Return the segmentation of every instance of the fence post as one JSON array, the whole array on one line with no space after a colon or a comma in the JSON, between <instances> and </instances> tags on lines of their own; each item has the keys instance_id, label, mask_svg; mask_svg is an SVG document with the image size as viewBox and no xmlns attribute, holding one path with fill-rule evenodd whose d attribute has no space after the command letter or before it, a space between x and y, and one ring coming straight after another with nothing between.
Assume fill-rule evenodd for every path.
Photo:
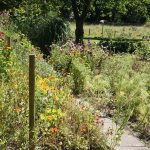
<instances>
[{"instance_id":1,"label":"fence post","mask_svg":"<svg viewBox=\"0 0 150 150\"><path fill-rule=\"evenodd\" d=\"M29 55L29 150L33 150L35 149L34 138L34 129L35 113L35 56L36 55L33 54Z\"/></svg>"},{"instance_id":2,"label":"fence post","mask_svg":"<svg viewBox=\"0 0 150 150\"><path fill-rule=\"evenodd\" d=\"M103 38L104 26L104 24L102 24L102 38Z\"/></svg>"},{"instance_id":3,"label":"fence post","mask_svg":"<svg viewBox=\"0 0 150 150\"><path fill-rule=\"evenodd\" d=\"M90 35L90 27L89 29L89 37Z\"/></svg>"}]
</instances>

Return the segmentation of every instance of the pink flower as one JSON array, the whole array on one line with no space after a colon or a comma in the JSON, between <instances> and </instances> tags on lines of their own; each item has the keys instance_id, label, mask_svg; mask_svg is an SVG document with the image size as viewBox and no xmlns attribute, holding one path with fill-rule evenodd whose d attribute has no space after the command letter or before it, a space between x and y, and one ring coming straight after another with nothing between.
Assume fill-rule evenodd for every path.
<instances>
[{"instance_id":1,"label":"pink flower","mask_svg":"<svg viewBox=\"0 0 150 150\"><path fill-rule=\"evenodd\" d=\"M8 44L4 44L5 47L8 47Z\"/></svg>"},{"instance_id":2,"label":"pink flower","mask_svg":"<svg viewBox=\"0 0 150 150\"><path fill-rule=\"evenodd\" d=\"M1 35L0 38L1 40L5 40L4 39Z\"/></svg>"},{"instance_id":3,"label":"pink flower","mask_svg":"<svg viewBox=\"0 0 150 150\"><path fill-rule=\"evenodd\" d=\"M5 33L0 31L0 35L4 34Z\"/></svg>"}]
</instances>

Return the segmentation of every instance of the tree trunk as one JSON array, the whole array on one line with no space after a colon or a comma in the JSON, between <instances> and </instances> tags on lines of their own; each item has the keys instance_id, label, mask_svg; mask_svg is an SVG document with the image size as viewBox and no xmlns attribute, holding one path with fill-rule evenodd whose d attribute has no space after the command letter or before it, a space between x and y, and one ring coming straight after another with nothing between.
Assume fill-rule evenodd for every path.
<instances>
[{"instance_id":1,"label":"tree trunk","mask_svg":"<svg viewBox=\"0 0 150 150\"><path fill-rule=\"evenodd\" d=\"M82 18L78 18L77 20L76 18L76 28L75 33L76 39L76 43L83 43L83 39L84 33L83 24L84 20Z\"/></svg>"}]
</instances>

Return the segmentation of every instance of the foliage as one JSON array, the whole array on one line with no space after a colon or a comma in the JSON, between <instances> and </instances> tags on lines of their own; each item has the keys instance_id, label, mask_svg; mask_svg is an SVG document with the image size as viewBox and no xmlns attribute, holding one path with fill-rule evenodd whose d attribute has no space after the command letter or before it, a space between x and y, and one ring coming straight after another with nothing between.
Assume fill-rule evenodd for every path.
<instances>
[{"instance_id":1,"label":"foliage","mask_svg":"<svg viewBox=\"0 0 150 150\"><path fill-rule=\"evenodd\" d=\"M105 72L110 78L111 87L114 104L114 114L116 114L117 110L119 111L121 116L119 117L117 114L116 120L119 121L118 118L122 118L128 113L123 113L123 111L131 110L131 121L139 120L137 122L141 121L139 117L140 115L142 118L142 111L140 111L140 107L145 109L146 111L148 108L147 103L149 103L149 90L147 87L147 83L149 83L149 79L148 77L150 72L149 72L148 63L145 67L143 62L139 62L134 58L128 56L124 57L125 56L121 56L119 57L117 56L113 59L108 60L108 64L106 63L104 67ZM107 70L105 66L112 68L111 70ZM148 125L149 127L148 123L146 128L147 132L149 132ZM146 72L145 68L147 68L148 69ZM145 110L145 114L144 116L147 114ZM148 115L146 118L148 119Z\"/></svg>"},{"instance_id":2,"label":"foliage","mask_svg":"<svg viewBox=\"0 0 150 150\"><path fill-rule=\"evenodd\" d=\"M150 16L149 17L150 10L149 12L150 2L146 0L138 1L140 0L136 0L132 3L129 2L126 7L127 7L127 11L126 15L123 15L122 18L123 22L126 22L132 24L141 24L147 22Z\"/></svg>"},{"instance_id":3,"label":"foliage","mask_svg":"<svg viewBox=\"0 0 150 150\"><path fill-rule=\"evenodd\" d=\"M69 35L69 29L68 24L61 19L61 18L50 17L46 19L42 18L40 20L34 27L33 29L32 27L32 32L29 32L28 34L29 38L33 43L41 48L42 51L43 49L43 53L48 55L50 51L50 45L59 41L64 42Z\"/></svg>"},{"instance_id":4,"label":"foliage","mask_svg":"<svg viewBox=\"0 0 150 150\"><path fill-rule=\"evenodd\" d=\"M0 138L1 136L0 145L1 149L17 149L19 148L24 149L28 149L29 145L28 144L28 87L28 57L30 53L35 53L36 57L36 110L35 133L35 141L36 147L41 149L45 148L52 149L56 148L59 149L76 149L76 148L85 150L90 149L107 149L106 139L104 134L101 131L102 127L99 123L95 128L95 121L96 115L95 111L91 112L88 106L83 108L76 104L76 100L72 94L71 96L70 90L68 84L62 76L53 70L52 66L49 65L35 49L27 39L21 35L17 34L7 31L7 36L11 36L11 53L9 56L10 65L6 69L7 76L9 77L7 81L1 79L0 81L1 85L0 90L0 113L2 117L0 124ZM7 61L3 60L3 64Z\"/></svg>"},{"instance_id":5,"label":"foliage","mask_svg":"<svg viewBox=\"0 0 150 150\"><path fill-rule=\"evenodd\" d=\"M143 126L142 119L145 120L144 127L141 131L147 136L146 132L149 133L149 123L146 121L149 119L148 114L149 105L147 105L149 102L149 85L148 87L149 80L148 75L149 77L150 71L148 66L150 62L143 62L139 60L139 56L134 54L115 54L113 55L100 49L98 46L94 45L89 42L83 46L74 44L70 41L61 47L58 46L54 46L51 55L50 59L50 63L62 74L67 78L66 82L68 82L72 88L73 84L78 85L73 87L73 93L81 94L85 97L90 100L91 105L96 109L97 109L101 112L103 112L107 115L112 117L113 119L120 127L117 131L114 141L118 141L124 129L129 122L140 124L140 129ZM133 129L138 130L137 126ZM83 66L86 66L86 69L83 69ZM67 66L71 69L67 70ZM75 67L72 71L72 66ZM136 46L135 48L137 51L138 49ZM62 67L60 62L66 62L62 63ZM62 68L58 69L60 65ZM149 57L147 54L147 60ZM68 66L68 62L71 64ZM140 49L142 53L142 49L138 48ZM84 84L85 82L89 84Z\"/></svg>"},{"instance_id":6,"label":"foliage","mask_svg":"<svg viewBox=\"0 0 150 150\"><path fill-rule=\"evenodd\" d=\"M3 79L1 78L6 77L7 73L7 71L6 71L9 66L10 62L10 58L9 60L11 52L11 47L6 43L4 42L6 42L4 38L5 38L5 36L4 32L0 32L0 65L1 63L0 70L0 79Z\"/></svg>"},{"instance_id":7,"label":"foliage","mask_svg":"<svg viewBox=\"0 0 150 150\"><path fill-rule=\"evenodd\" d=\"M7 10L14 7L18 7L19 5L22 1L23 0L8 0L10 1L5 0L1 0L0 3L0 7L1 5L0 10L1 11L3 11L7 9Z\"/></svg>"},{"instance_id":8,"label":"foliage","mask_svg":"<svg viewBox=\"0 0 150 150\"><path fill-rule=\"evenodd\" d=\"M142 41L131 39L130 40L128 39L121 38L118 38L110 40L108 39L100 40L100 43L99 44L107 50L109 51L113 51L114 53L125 52L132 53L136 50L138 49L142 52L144 52L145 49L146 51L146 45L145 47L144 41ZM143 51L142 49L143 47Z\"/></svg>"},{"instance_id":9,"label":"foliage","mask_svg":"<svg viewBox=\"0 0 150 150\"><path fill-rule=\"evenodd\" d=\"M66 44L60 45L53 44L51 54L47 63L42 57L43 57L22 34L17 34L6 27L7 31L3 29L1 33L0 50L0 58L2 58L2 62L0 66L2 70L0 82L0 114L2 117L0 124L0 146L3 149L28 149L28 91L28 57L30 53L34 53L36 56L36 104L35 137L35 144L37 149L72 149L95 150L100 149L102 150L113 149L119 140L124 129L128 123L132 123L133 129L143 134L145 139L149 137L150 132L149 130L150 126L149 117L150 109L149 103L150 87L149 48L149 44L136 49L135 53L131 54L114 54L103 50L99 45L91 43L90 39L82 45L83 44L74 44L72 40L68 40ZM120 126L111 140L111 145L108 145L113 129L109 129L106 133L103 129L103 123L100 118L105 115L110 117ZM11 50L7 45L5 48L4 34L11 37ZM140 49L144 53L139 53ZM84 96L83 100L80 96Z\"/></svg>"},{"instance_id":10,"label":"foliage","mask_svg":"<svg viewBox=\"0 0 150 150\"><path fill-rule=\"evenodd\" d=\"M74 85L73 90L75 94L78 94L83 92L86 88L87 86L88 88L87 82L91 79L89 78L90 72L91 71L87 68L89 67L84 64L84 60L83 59L75 58L72 61L72 63L71 72L74 83Z\"/></svg>"},{"instance_id":11,"label":"foliage","mask_svg":"<svg viewBox=\"0 0 150 150\"><path fill-rule=\"evenodd\" d=\"M73 42L69 41L64 45L61 46L63 47L60 47L53 45L52 48L51 56L49 62L49 63L53 65L55 69L61 73L62 75L67 76L65 75L70 75L73 81L71 87L73 91L74 94L78 94L83 92L86 88L88 85L89 76L90 72L90 67L86 62L86 60L84 56L84 53L88 53L86 54L89 55L89 52L83 49L84 48L80 45L74 45ZM80 51L81 49L82 51L82 52ZM71 51L69 50L72 49Z\"/></svg>"},{"instance_id":12,"label":"foliage","mask_svg":"<svg viewBox=\"0 0 150 150\"><path fill-rule=\"evenodd\" d=\"M149 18L150 10L149 12L150 3L148 0L144 0L140 1L141 0L134 0L131 4L130 0L110 0L112 1L106 0L92 0L90 4L90 8L88 12L88 14L86 18L86 21L92 23L99 23L101 19L102 20L107 20L107 22L111 22L117 24L141 24L146 22ZM71 8L71 1L67 1L61 0L56 4L60 6L59 9L61 13L62 16L65 17L69 18L69 16L71 16L72 9ZM78 4L80 8L78 10L80 11L84 3L83 1L77 1ZM67 7L64 7L64 1L65 3Z\"/></svg>"},{"instance_id":13,"label":"foliage","mask_svg":"<svg viewBox=\"0 0 150 150\"><path fill-rule=\"evenodd\" d=\"M148 40L147 42L143 43L141 43L141 47L136 49L135 54L136 52L138 56L139 54L139 57L143 60L149 60L150 56L150 45Z\"/></svg>"},{"instance_id":14,"label":"foliage","mask_svg":"<svg viewBox=\"0 0 150 150\"><path fill-rule=\"evenodd\" d=\"M69 34L69 30L68 23L62 19L57 16L57 12L49 11L49 13L47 9L47 12L43 12L43 5L39 2L34 1L31 3L27 2L22 4L20 8L12 10L11 17L14 22L17 26L19 30L23 33L28 36L28 37L32 42L34 44L39 47L40 47L44 54L48 55L50 51L50 47L49 46L53 43L55 43L59 41L65 41L65 40ZM51 8L49 5L51 4L47 5Z\"/></svg>"},{"instance_id":15,"label":"foliage","mask_svg":"<svg viewBox=\"0 0 150 150\"><path fill-rule=\"evenodd\" d=\"M104 19L108 21L108 22L112 22L120 24L122 23L135 24L141 24L149 20L149 10L150 2L146 0L138 1L140 0L134 0L131 4L130 0L118 0L120 1L114 0L111 1L107 0L95 0L92 6L91 12L90 10L89 14L87 18L87 21L100 23L98 22L103 19Z\"/></svg>"}]
</instances>

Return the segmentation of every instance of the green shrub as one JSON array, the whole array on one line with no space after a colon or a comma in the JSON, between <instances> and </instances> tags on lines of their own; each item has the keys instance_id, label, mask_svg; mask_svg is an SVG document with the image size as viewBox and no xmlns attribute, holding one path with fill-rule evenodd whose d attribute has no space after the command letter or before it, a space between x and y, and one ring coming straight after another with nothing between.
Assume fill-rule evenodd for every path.
<instances>
[{"instance_id":1,"label":"green shrub","mask_svg":"<svg viewBox=\"0 0 150 150\"><path fill-rule=\"evenodd\" d=\"M51 55L50 56L49 62L52 66L53 64L54 69L62 74L66 72L66 73L70 73L69 72L71 65L71 58L69 54L69 51L65 50L67 51L62 50L62 49L61 47L56 45L52 45Z\"/></svg>"},{"instance_id":2,"label":"green shrub","mask_svg":"<svg viewBox=\"0 0 150 150\"><path fill-rule=\"evenodd\" d=\"M41 48L42 51L43 49L44 54L50 54L50 45L59 41L64 42L69 35L69 27L67 23L63 19L56 17L50 17L46 18L39 18L39 22L29 31L28 36L29 38L33 43Z\"/></svg>"},{"instance_id":3,"label":"green shrub","mask_svg":"<svg viewBox=\"0 0 150 150\"><path fill-rule=\"evenodd\" d=\"M11 16L11 17L13 21L17 26L19 30L27 36L32 42L32 43L41 48L42 52L46 55L49 55L50 53L50 45L59 41L62 42L64 42L69 35L69 27L68 22L59 17L55 13L51 12L46 16L41 13L41 8L36 4L32 4L33 6L32 10L31 7L30 9L31 5L29 8L26 8L26 5L12 11ZM27 13L26 10L26 9L28 9Z\"/></svg>"},{"instance_id":4,"label":"green shrub","mask_svg":"<svg viewBox=\"0 0 150 150\"><path fill-rule=\"evenodd\" d=\"M110 116L116 123L120 125L120 127L116 133L116 141L118 141L117 134L119 139L123 131L126 126L130 122L135 130L140 132L143 138L147 139L149 134L149 128L150 124L148 123L150 110L149 107L149 96L150 90L149 85L150 81L149 80L150 70L149 65L149 61L142 61L138 59L137 55L125 54L115 54L112 56L105 57L102 62L100 70L100 74L94 75L91 79L90 93L87 93L86 97L90 97L90 101L93 107L103 112L103 114Z\"/></svg>"},{"instance_id":5,"label":"green shrub","mask_svg":"<svg viewBox=\"0 0 150 150\"><path fill-rule=\"evenodd\" d=\"M72 58L70 55L70 53L67 48L62 50L60 50L60 47L54 47L52 50L51 56L49 62L49 63L53 65L54 69L61 73L62 75L67 76L71 83L70 82L70 87L73 91L74 94L80 94L85 90L88 85L88 83L90 75L90 67L86 64L85 60L79 57L74 55Z\"/></svg>"},{"instance_id":6,"label":"green shrub","mask_svg":"<svg viewBox=\"0 0 150 150\"><path fill-rule=\"evenodd\" d=\"M7 69L9 68L10 64L10 56L12 49L10 46L10 44L9 46L4 38L6 38L6 35L2 32L0 32L0 79L5 78L7 78Z\"/></svg>"},{"instance_id":7,"label":"green shrub","mask_svg":"<svg viewBox=\"0 0 150 150\"><path fill-rule=\"evenodd\" d=\"M84 60L83 60L80 58L75 58L72 60L71 73L73 78L74 84L73 91L75 94L79 94L83 93L84 89L85 91L88 86L88 82L90 81L90 68L89 70L88 66L85 65Z\"/></svg>"},{"instance_id":8,"label":"green shrub","mask_svg":"<svg viewBox=\"0 0 150 150\"><path fill-rule=\"evenodd\" d=\"M122 38L116 38L118 39L110 40L112 39L100 40L100 45L107 48L107 50L113 51L115 53L120 53L125 52L132 53L137 49L143 48L142 47L142 42L141 42L138 40L130 39L130 40Z\"/></svg>"},{"instance_id":9,"label":"green shrub","mask_svg":"<svg viewBox=\"0 0 150 150\"><path fill-rule=\"evenodd\" d=\"M138 46L135 52L142 60L149 60L150 58L150 45L148 40L146 43L146 41L140 44L142 45L139 47Z\"/></svg>"},{"instance_id":10,"label":"green shrub","mask_svg":"<svg viewBox=\"0 0 150 150\"><path fill-rule=\"evenodd\" d=\"M115 55L113 56L109 59L104 60L103 65L103 67L101 71L101 76L103 76L108 80L104 82L108 83L110 84L109 91L110 101L108 101L108 106L113 110L114 120L116 121L123 126L127 124L129 120L133 123L139 124L133 128L136 130L140 128L142 132L144 132L147 136L146 132L149 133L149 125L148 121L149 117L148 118L149 110L149 92L150 94L149 87L149 79L150 71L148 65L149 67L149 62L146 63L141 61L137 61L137 60L136 56L127 54L122 54L124 55ZM107 95L106 93L104 98L107 98L108 93ZM105 77L106 75L108 78Z\"/></svg>"}]
</instances>

